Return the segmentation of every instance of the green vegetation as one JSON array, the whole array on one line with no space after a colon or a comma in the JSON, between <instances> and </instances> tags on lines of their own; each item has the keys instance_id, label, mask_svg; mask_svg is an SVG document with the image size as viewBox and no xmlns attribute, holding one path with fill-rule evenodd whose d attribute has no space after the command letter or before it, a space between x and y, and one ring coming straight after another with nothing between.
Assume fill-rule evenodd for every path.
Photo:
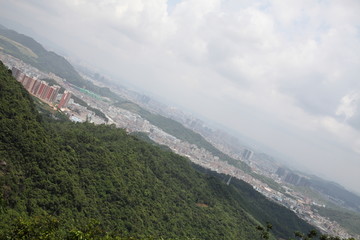
<instances>
[{"instance_id":1,"label":"green vegetation","mask_svg":"<svg viewBox=\"0 0 360 240\"><path fill-rule=\"evenodd\" d=\"M75 227L66 231L60 233L59 231L63 226L63 222L57 218L52 216L35 216L37 217L24 218L20 218L14 221L13 225L11 227L2 237L2 239L21 240L25 239L30 240L56 240L60 239L73 240L135 240L140 238L118 236L105 231L102 227L100 223L94 220L91 221L86 225L80 228ZM143 240L156 240L154 239L164 240L164 238L144 237ZM182 238L188 240L196 240L193 238Z\"/></svg>"},{"instance_id":2,"label":"green vegetation","mask_svg":"<svg viewBox=\"0 0 360 240\"><path fill-rule=\"evenodd\" d=\"M10 235L9 239L16 239L17 234L32 234L27 239L59 239L69 237L69 232L74 234L72 239L102 239L98 237L86 237L87 231L85 227L95 221L102 233L101 237L114 236L142 238L209 239L257 239L256 226L272 220L278 229L274 236L288 238L288 228L301 231L308 231L311 227L285 208L267 200L244 182L236 180L229 186L212 174L198 172L187 159L129 135L123 130L111 125L95 125L88 123L73 123L69 121L58 121L39 115L32 99L19 83L13 79L6 68L1 63L0 70L0 218L0 240Z\"/></svg>"},{"instance_id":3,"label":"green vegetation","mask_svg":"<svg viewBox=\"0 0 360 240\"><path fill-rule=\"evenodd\" d=\"M317 240L315 239L322 240L355 240L354 238L350 238L342 239L340 237L336 236L330 236L325 234L321 234L314 229L312 230L311 230L306 234L299 231L294 232L295 239L300 240ZM259 231L261 239L269 239L270 237L270 230L272 230L272 225L269 223L267 223L266 228L262 226L258 226L256 229ZM288 240L295 240L292 238Z\"/></svg>"},{"instance_id":4,"label":"green vegetation","mask_svg":"<svg viewBox=\"0 0 360 240\"><path fill-rule=\"evenodd\" d=\"M93 92L102 96L110 98L114 100L123 100L119 96L112 92L109 88L96 86L91 82L83 79L70 63L65 58L45 49L44 47L34 40L26 35L20 34L12 30L0 28L0 49L6 53L15 57L37 68L42 71L50 73L51 72L65 79L70 83Z\"/></svg>"},{"instance_id":5,"label":"green vegetation","mask_svg":"<svg viewBox=\"0 0 360 240\"><path fill-rule=\"evenodd\" d=\"M156 114L150 112L131 102L125 101L114 103L115 106L134 112L138 114L143 118L147 120L152 124L160 128L164 131L172 135L181 140L186 141L199 147L207 150L213 154L213 155L218 156L221 160L226 161L230 164L235 166L247 172L251 171L250 167L245 163L241 161L236 160L232 158L220 151L216 148L203 137L199 134L185 127L180 123L176 121L166 117Z\"/></svg>"},{"instance_id":6,"label":"green vegetation","mask_svg":"<svg viewBox=\"0 0 360 240\"><path fill-rule=\"evenodd\" d=\"M9 231L2 236L2 239L20 240L24 239L31 240L36 240L40 239L45 240L55 240L59 239L74 240L132 240L140 239L145 240L165 240L165 238L149 237L145 237L139 238L118 236L104 231L99 222L93 220L88 224L80 229L76 228L66 231L61 234L57 231L62 227L62 222L55 217L49 216L41 216L43 217L20 218L16 220ZM314 229L305 234L298 231L294 232L295 238L299 240L341 240L341 238L340 237L324 235L319 233ZM270 232L273 228L272 223L266 223L266 226L257 225L256 229L260 237L255 239L274 239ZM195 238L191 238L185 237L183 238L168 238L168 240L177 240L181 239L186 240L198 240ZM355 240L354 237L342 240ZM294 240L293 238L288 240Z\"/></svg>"},{"instance_id":7,"label":"green vegetation","mask_svg":"<svg viewBox=\"0 0 360 240\"><path fill-rule=\"evenodd\" d=\"M328 197L324 197L330 200L339 206L345 207L349 209L351 209L360 213L360 197L357 195L347 190L343 187L333 182L326 181L319 178L315 176L311 176L311 187L324 196L330 196ZM337 199L339 200L334 200Z\"/></svg>"},{"instance_id":8,"label":"green vegetation","mask_svg":"<svg viewBox=\"0 0 360 240\"><path fill-rule=\"evenodd\" d=\"M274 228L273 232L278 236L285 238L291 236L292 236L294 229L308 229L306 230L301 230L304 232L311 230L313 227L306 223L302 221L297 221L297 216L291 211L267 199L261 194L253 189L253 187L245 182L235 178L232 178L231 183L229 187L231 189L235 189L234 193L223 193L224 195L231 194L235 194L236 199L244 210L260 222L264 224L270 221ZM225 183L229 177L228 175L216 173L216 172L194 165L194 168L201 172L205 173L218 179L223 181Z\"/></svg>"},{"instance_id":9,"label":"green vegetation","mask_svg":"<svg viewBox=\"0 0 360 240\"><path fill-rule=\"evenodd\" d=\"M7 38L3 36L0 36L0 46L2 46L2 48L6 48L7 49L13 53L19 52L24 55L30 58L36 58L38 57L32 50L28 48L23 45L11 40L12 39Z\"/></svg>"},{"instance_id":10,"label":"green vegetation","mask_svg":"<svg viewBox=\"0 0 360 240\"><path fill-rule=\"evenodd\" d=\"M272 225L269 223L267 223L266 226L266 228L262 226L260 226L260 225L255 228L260 232L260 234L261 239L269 239L270 237L270 230L272 229Z\"/></svg>"},{"instance_id":11,"label":"green vegetation","mask_svg":"<svg viewBox=\"0 0 360 240\"><path fill-rule=\"evenodd\" d=\"M323 216L336 221L337 222L342 226L354 234L360 235L360 227L359 229L360 223L360 214L358 213L341 208L333 208L325 207L327 208L319 207L314 208Z\"/></svg>"},{"instance_id":12,"label":"green vegetation","mask_svg":"<svg viewBox=\"0 0 360 240\"><path fill-rule=\"evenodd\" d=\"M68 120L68 116L59 110L53 108L46 103L42 102L41 100L37 98L32 96L32 98L36 107L36 109L43 117L44 118L53 119L61 121L65 121Z\"/></svg>"}]
</instances>

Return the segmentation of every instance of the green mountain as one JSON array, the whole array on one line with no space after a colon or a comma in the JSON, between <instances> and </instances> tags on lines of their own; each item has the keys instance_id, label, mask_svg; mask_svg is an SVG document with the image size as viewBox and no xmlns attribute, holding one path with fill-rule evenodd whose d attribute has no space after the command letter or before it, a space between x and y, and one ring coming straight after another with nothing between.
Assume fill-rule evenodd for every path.
<instances>
[{"instance_id":1,"label":"green mountain","mask_svg":"<svg viewBox=\"0 0 360 240\"><path fill-rule=\"evenodd\" d=\"M17 33L18 32L0 26L0 51L20 59L26 63L35 67L42 71L50 73L51 72L65 79L70 83L86 89L102 96L111 98L115 100L123 100L114 93L109 90L111 89L104 87L98 87L91 82L83 79L70 63L63 57L51 51L47 51L44 47L33 39L25 35Z\"/></svg>"},{"instance_id":2,"label":"green mountain","mask_svg":"<svg viewBox=\"0 0 360 240\"><path fill-rule=\"evenodd\" d=\"M360 214L343 208L337 207L330 207L326 206L328 207L313 207L323 216L328 217L328 218L337 222L351 233L356 235L360 235Z\"/></svg>"},{"instance_id":3,"label":"green mountain","mask_svg":"<svg viewBox=\"0 0 360 240\"><path fill-rule=\"evenodd\" d=\"M331 202L339 206L347 208L358 213L360 213L360 197L357 195L349 191L340 185L336 183L324 180L315 176L311 176L310 181L309 179L311 188L322 195L326 200Z\"/></svg>"},{"instance_id":4,"label":"green mountain","mask_svg":"<svg viewBox=\"0 0 360 240\"><path fill-rule=\"evenodd\" d=\"M97 226L84 231L97 231L98 236L104 236L106 233L123 236L183 239L187 238L204 239L259 239L259 234L255 228L266 221L273 222L275 237L289 238L295 230L306 232L312 227L297 217L294 213L264 198L249 185L239 180L228 186L214 173L208 173L203 169L195 169L187 159L130 135L114 126L102 125L97 126L87 123L74 123L67 121L56 121L51 118L40 115L32 99L17 81L11 77L9 70L1 63L0 68L0 229L0 239L8 238L13 239L22 234L37 236L30 239L51 239L63 239L71 233L76 235L94 221L100 222ZM54 231L42 236L40 231ZM39 224L41 218L46 220L44 225ZM69 239L86 239L78 237Z\"/></svg>"},{"instance_id":5,"label":"green mountain","mask_svg":"<svg viewBox=\"0 0 360 240\"><path fill-rule=\"evenodd\" d=\"M317 176L308 174L303 172L292 171L292 170L280 167L277 172L278 176L284 178L287 183L291 184L306 195L307 195L311 198L317 199L326 204L336 205L338 207L347 209L355 212L360 213L360 197L337 183L322 179ZM301 184L298 184L298 179Z\"/></svg>"}]
</instances>

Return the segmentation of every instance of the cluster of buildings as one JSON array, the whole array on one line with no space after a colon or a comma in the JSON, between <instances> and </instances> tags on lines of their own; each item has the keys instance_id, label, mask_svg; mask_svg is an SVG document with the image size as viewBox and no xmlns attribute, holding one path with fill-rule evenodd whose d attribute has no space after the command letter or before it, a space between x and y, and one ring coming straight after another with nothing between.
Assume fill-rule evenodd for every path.
<instances>
[{"instance_id":1,"label":"cluster of buildings","mask_svg":"<svg viewBox=\"0 0 360 240\"><path fill-rule=\"evenodd\" d=\"M89 122L97 124L105 124L107 123L105 119L96 115L95 113L91 111L85 106L83 106L74 102L72 98L68 104L68 105L67 109L62 112L64 112L68 115L70 120L74 122ZM76 96L82 97L80 96L76 94Z\"/></svg>"},{"instance_id":2,"label":"cluster of buildings","mask_svg":"<svg viewBox=\"0 0 360 240\"><path fill-rule=\"evenodd\" d=\"M59 94L60 86L55 85L53 86L48 85L48 83L42 80L28 76L19 69L15 67L12 67L12 74L15 79L23 85L28 92L42 100L52 105L55 103ZM67 91L65 91L62 95L62 96L58 105L59 109L67 107L67 105L71 97L71 92Z\"/></svg>"},{"instance_id":3,"label":"cluster of buildings","mask_svg":"<svg viewBox=\"0 0 360 240\"><path fill-rule=\"evenodd\" d=\"M129 132L144 132L149 133L152 126L148 121L142 118L139 115L124 109L113 106L109 106L108 108L102 108L104 113L106 114L117 127L126 129L128 133Z\"/></svg>"},{"instance_id":4,"label":"cluster of buildings","mask_svg":"<svg viewBox=\"0 0 360 240\"><path fill-rule=\"evenodd\" d=\"M65 90L62 96L58 105L58 107L59 109L67 107L67 106L72 95L73 94L69 91Z\"/></svg>"},{"instance_id":5,"label":"cluster of buildings","mask_svg":"<svg viewBox=\"0 0 360 240\"><path fill-rule=\"evenodd\" d=\"M254 152L248 149L245 149L242 154L242 159L245 160L250 160L252 157L254 153Z\"/></svg>"},{"instance_id":6,"label":"cluster of buildings","mask_svg":"<svg viewBox=\"0 0 360 240\"><path fill-rule=\"evenodd\" d=\"M276 173L280 179L284 182L297 186L309 187L310 186L310 182L308 178L303 176L301 176L286 169L279 167Z\"/></svg>"},{"instance_id":7,"label":"cluster of buildings","mask_svg":"<svg viewBox=\"0 0 360 240\"><path fill-rule=\"evenodd\" d=\"M261 193L269 199L274 201L293 211L296 215L319 229L324 233L325 233L343 238L348 238L352 237L347 231L336 222L324 217L317 213L317 210L314 209L313 206L325 207L325 205L321 205L315 202L311 198L305 197L301 194L285 186L282 187L286 190L286 195L272 189L268 187L264 187L253 185L255 190L259 191Z\"/></svg>"}]
</instances>

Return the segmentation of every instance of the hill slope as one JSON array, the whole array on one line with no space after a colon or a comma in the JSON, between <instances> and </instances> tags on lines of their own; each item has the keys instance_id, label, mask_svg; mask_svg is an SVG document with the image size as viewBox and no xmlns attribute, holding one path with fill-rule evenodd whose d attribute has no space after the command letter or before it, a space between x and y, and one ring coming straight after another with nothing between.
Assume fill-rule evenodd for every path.
<instances>
[{"instance_id":1,"label":"hill slope","mask_svg":"<svg viewBox=\"0 0 360 240\"><path fill-rule=\"evenodd\" d=\"M35 110L32 100L26 92L9 74L7 69L1 63L0 70L0 184L1 188L0 203L0 232L6 232L17 217L37 216L50 214L56 216L65 223L59 234L74 227L80 227L92 219L100 221L104 229L121 235L166 237L194 237L202 239L256 239L255 226L266 221L272 221L279 206L263 198L248 185L242 182L243 186L228 186L216 177L196 171L187 159L142 141L126 134L124 130L105 125L79 124L68 122L45 121ZM281 208L284 217L276 220L279 227L275 234L280 237L290 237L290 229L306 232L310 227L285 208ZM261 209L270 211L259 218Z\"/></svg>"},{"instance_id":2,"label":"hill slope","mask_svg":"<svg viewBox=\"0 0 360 240\"><path fill-rule=\"evenodd\" d=\"M350 209L359 213L360 213L360 197L357 195L349 191L343 187L335 183L320 179L320 178L313 176L312 176L310 180L311 188L318 192L324 197L328 200L340 206Z\"/></svg>"},{"instance_id":3,"label":"hill slope","mask_svg":"<svg viewBox=\"0 0 360 240\"><path fill-rule=\"evenodd\" d=\"M8 29L0 28L0 50L21 60L28 64L33 66L44 72L51 72L67 80L68 82L80 87L85 88L97 94L117 100L121 100L121 98L114 93L109 90L111 89L104 87L98 87L91 82L83 79L70 63L63 57L51 51L47 51L44 47L33 39L25 35L17 33L18 32Z\"/></svg>"},{"instance_id":4,"label":"hill slope","mask_svg":"<svg viewBox=\"0 0 360 240\"><path fill-rule=\"evenodd\" d=\"M356 235L360 235L360 228L359 230L360 222L360 214L358 213L341 208L337 208L327 207L326 208L320 207L315 207L315 208L321 215L329 218L336 221L350 232Z\"/></svg>"}]
</instances>

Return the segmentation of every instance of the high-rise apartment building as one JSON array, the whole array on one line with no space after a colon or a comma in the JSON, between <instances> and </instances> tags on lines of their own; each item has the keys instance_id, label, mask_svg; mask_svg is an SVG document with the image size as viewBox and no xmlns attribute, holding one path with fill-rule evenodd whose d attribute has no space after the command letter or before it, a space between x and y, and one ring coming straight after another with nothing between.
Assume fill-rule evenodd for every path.
<instances>
[{"instance_id":1,"label":"high-rise apartment building","mask_svg":"<svg viewBox=\"0 0 360 240\"><path fill-rule=\"evenodd\" d=\"M45 101L52 103L56 100L60 87L55 85L56 86L50 86L44 81L38 80L37 78L33 78L28 76L15 67L12 67L12 76L16 78L25 88L28 92L32 94ZM62 107L66 107L66 106L71 96L71 92L67 92L67 94L64 94L61 104L58 105Z\"/></svg>"},{"instance_id":2,"label":"high-rise apartment building","mask_svg":"<svg viewBox=\"0 0 360 240\"><path fill-rule=\"evenodd\" d=\"M25 75L22 82L22 84L27 90L28 83L29 85L29 82L31 79L29 76Z\"/></svg>"},{"instance_id":3,"label":"high-rise apartment building","mask_svg":"<svg viewBox=\"0 0 360 240\"><path fill-rule=\"evenodd\" d=\"M40 96L41 99L46 100L47 95L50 90L50 86L45 83L45 86Z\"/></svg>"},{"instance_id":4,"label":"high-rise apartment building","mask_svg":"<svg viewBox=\"0 0 360 240\"><path fill-rule=\"evenodd\" d=\"M12 75L14 78L18 80L19 76L21 72L18 68L14 67L12 67Z\"/></svg>"},{"instance_id":5,"label":"high-rise apartment building","mask_svg":"<svg viewBox=\"0 0 360 240\"><path fill-rule=\"evenodd\" d=\"M242 159L245 160L250 160L253 155L253 151L246 149L245 149L242 155Z\"/></svg>"},{"instance_id":6,"label":"high-rise apartment building","mask_svg":"<svg viewBox=\"0 0 360 240\"><path fill-rule=\"evenodd\" d=\"M47 86L46 82L42 81L41 81L40 85L38 89L38 90L35 95L39 97L41 96L43 92L45 87Z\"/></svg>"},{"instance_id":7,"label":"high-rise apartment building","mask_svg":"<svg viewBox=\"0 0 360 240\"><path fill-rule=\"evenodd\" d=\"M45 100L49 102L50 102L50 99L55 89L51 86L50 86L48 91L44 99Z\"/></svg>"},{"instance_id":8,"label":"high-rise apartment building","mask_svg":"<svg viewBox=\"0 0 360 240\"><path fill-rule=\"evenodd\" d=\"M19 82L23 83L24 80L26 75L25 74L21 72L18 76L17 79Z\"/></svg>"},{"instance_id":9,"label":"high-rise apartment building","mask_svg":"<svg viewBox=\"0 0 360 240\"><path fill-rule=\"evenodd\" d=\"M37 80L34 79L30 77L29 76L27 82L25 86L26 90L28 90L30 92L32 88Z\"/></svg>"},{"instance_id":10,"label":"high-rise apartment building","mask_svg":"<svg viewBox=\"0 0 360 240\"><path fill-rule=\"evenodd\" d=\"M38 79L33 86L30 91L31 94L36 95L37 92L41 83L40 79L39 81Z\"/></svg>"},{"instance_id":11,"label":"high-rise apartment building","mask_svg":"<svg viewBox=\"0 0 360 240\"><path fill-rule=\"evenodd\" d=\"M63 108L67 107L67 105L71 97L72 93L69 91L64 91L64 92L61 98L60 102L58 106L58 108Z\"/></svg>"},{"instance_id":12,"label":"high-rise apartment building","mask_svg":"<svg viewBox=\"0 0 360 240\"><path fill-rule=\"evenodd\" d=\"M52 86L52 87L54 90L51 95L48 101L52 103L54 103L58 94L58 93L60 89L60 87L58 86Z\"/></svg>"}]
</instances>

